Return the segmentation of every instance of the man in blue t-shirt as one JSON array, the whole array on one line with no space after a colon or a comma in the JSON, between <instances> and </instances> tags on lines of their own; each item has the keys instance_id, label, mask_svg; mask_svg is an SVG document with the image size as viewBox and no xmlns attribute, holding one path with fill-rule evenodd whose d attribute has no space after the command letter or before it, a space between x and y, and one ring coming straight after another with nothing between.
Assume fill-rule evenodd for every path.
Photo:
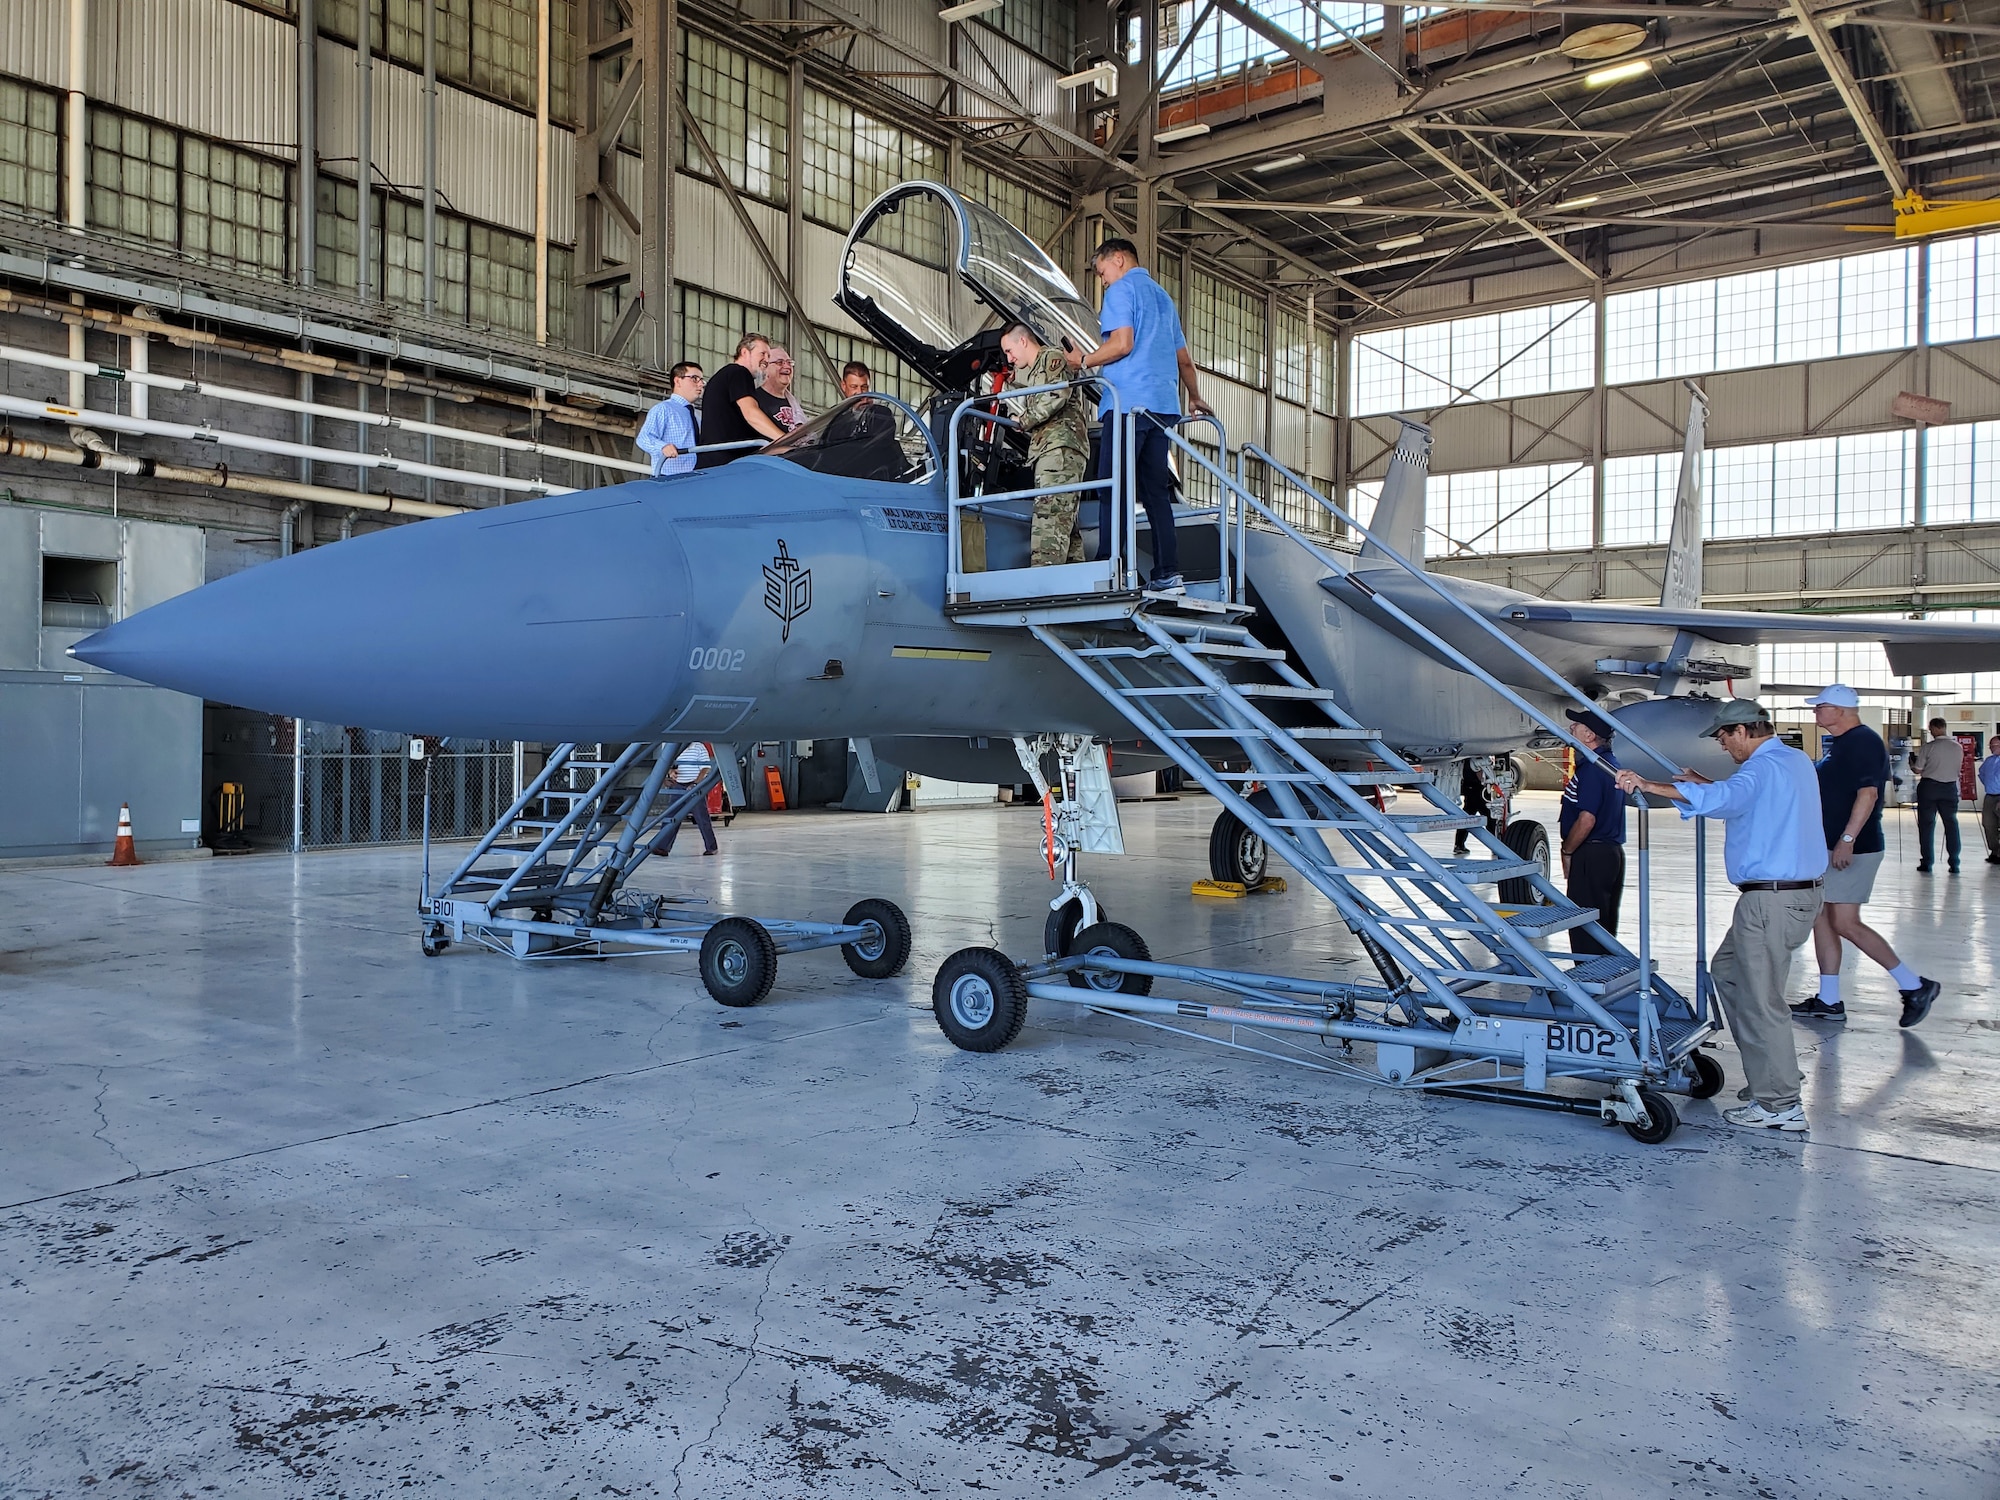
<instances>
[{"instance_id":1,"label":"man in blue t-shirt","mask_svg":"<svg viewBox=\"0 0 2000 1500\"><path fill-rule=\"evenodd\" d=\"M1882 797L1890 772L1890 758L1881 736L1862 722L1858 712L1859 694L1849 686L1835 683L1807 701L1823 734L1823 753L1816 766L1829 864L1822 892L1823 902L1812 933L1819 971L1819 994L1790 1008L1798 1019L1844 1021L1847 1013L1839 990L1845 940L1889 971L1903 996L1902 1027L1912 1027L1924 1018L1942 987L1903 965L1887 940L1861 921L1861 907L1868 901L1885 849L1882 822Z\"/></svg>"},{"instance_id":2,"label":"man in blue t-shirt","mask_svg":"<svg viewBox=\"0 0 2000 1500\"><path fill-rule=\"evenodd\" d=\"M1597 909L1599 925L1615 936L1625 877L1626 800L1615 784L1617 764L1609 749L1615 732L1610 721L1593 712L1572 709L1567 712L1575 739L1599 757L1599 762L1579 755L1562 794L1559 827L1561 856L1567 894L1578 906ZM1581 929L1570 930L1571 952L1599 956L1611 952L1595 935Z\"/></svg>"},{"instance_id":3,"label":"man in blue t-shirt","mask_svg":"<svg viewBox=\"0 0 2000 1500\"><path fill-rule=\"evenodd\" d=\"M1128 240L1110 239L1099 247L1092 263L1105 289L1100 320L1103 342L1093 351L1067 350L1070 369L1100 375L1116 392L1125 412L1141 412L1135 423L1134 456L1137 494L1150 524L1154 559L1148 583L1167 594L1186 592L1179 569L1166 432L1180 417L1179 388L1185 384L1192 412L1209 415L1211 409L1199 394L1197 373L1171 298L1139 264L1136 247ZM1099 442L1094 478L1109 480L1114 448L1107 425ZM1112 533L1108 512L1099 527L1097 560L1109 558ZM1108 390L1099 404L1100 421L1108 420L1113 405Z\"/></svg>"}]
</instances>

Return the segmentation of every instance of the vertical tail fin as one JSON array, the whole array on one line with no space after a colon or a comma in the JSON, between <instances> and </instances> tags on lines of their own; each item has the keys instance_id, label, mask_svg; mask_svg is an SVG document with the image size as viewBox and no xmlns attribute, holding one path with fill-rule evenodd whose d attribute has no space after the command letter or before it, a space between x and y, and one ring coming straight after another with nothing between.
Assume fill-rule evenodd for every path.
<instances>
[{"instance_id":1,"label":"vertical tail fin","mask_svg":"<svg viewBox=\"0 0 2000 1500\"><path fill-rule=\"evenodd\" d=\"M1368 530L1417 568L1423 567L1427 477L1432 443L1432 431L1421 423L1399 418L1401 430ZM1360 561L1388 561L1382 550L1370 541L1361 548Z\"/></svg>"},{"instance_id":2,"label":"vertical tail fin","mask_svg":"<svg viewBox=\"0 0 2000 1500\"><path fill-rule=\"evenodd\" d=\"M1704 392L1692 380L1686 382L1691 398L1678 486L1663 577L1662 608L1698 608L1703 590L1702 473L1708 405Z\"/></svg>"}]
</instances>

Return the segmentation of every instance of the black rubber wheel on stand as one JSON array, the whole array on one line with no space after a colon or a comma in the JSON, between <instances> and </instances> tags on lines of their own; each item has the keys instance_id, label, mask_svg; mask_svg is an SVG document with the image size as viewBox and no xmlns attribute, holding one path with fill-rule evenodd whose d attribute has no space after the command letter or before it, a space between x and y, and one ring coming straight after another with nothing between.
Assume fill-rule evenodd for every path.
<instances>
[{"instance_id":1,"label":"black rubber wheel on stand","mask_svg":"<svg viewBox=\"0 0 2000 1500\"><path fill-rule=\"evenodd\" d=\"M706 990L721 1004L732 1007L754 1006L767 996L775 980L777 967L776 944L765 927L751 919L731 916L718 922L704 934L699 955L699 971Z\"/></svg>"},{"instance_id":2,"label":"black rubber wheel on stand","mask_svg":"<svg viewBox=\"0 0 2000 1500\"><path fill-rule=\"evenodd\" d=\"M1151 962L1151 952L1139 932L1115 922L1100 921L1076 934L1068 956L1096 954L1145 962ZM1071 986L1079 989L1139 996L1151 994L1152 976L1140 974L1092 973L1072 969L1066 977Z\"/></svg>"},{"instance_id":3,"label":"black rubber wheel on stand","mask_svg":"<svg viewBox=\"0 0 2000 1500\"><path fill-rule=\"evenodd\" d=\"M1252 886L1262 881L1268 872L1269 850L1265 840L1231 811L1225 809L1218 813L1211 830L1208 849L1210 876L1216 881Z\"/></svg>"},{"instance_id":4,"label":"black rubber wheel on stand","mask_svg":"<svg viewBox=\"0 0 2000 1500\"><path fill-rule=\"evenodd\" d=\"M1538 864L1545 878L1551 870L1551 845L1545 826L1533 820L1517 820L1508 824L1501 838L1508 849L1525 860ZM1543 904L1544 899L1527 876L1500 881L1498 889L1498 901L1502 906L1519 907Z\"/></svg>"},{"instance_id":5,"label":"black rubber wheel on stand","mask_svg":"<svg viewBox=\"0 0 2000 1500\"><path fill-rule=\"evenodd\" d=\"M1050 959L1068 956L1075 936L1081 924L1082 908L1080 902L1072 901L1051 910L1045 924L1044 953ZM1107 920L1107 914L1100 903L1098 910L1099 923Z\"/></svg>"},{"instance_id":6,"label":"black rubber wheel on stand","mask_svg":"<svg viewBox=\"0 0 2000 1500\"><path fill-rule=\"evenodd\" d=\"M933 1011L941 1030L953 1044L963 1050L985 1053L1001 1050L1015 1038L1025 1021L1028 997L1026 983L1019 969L1003 954L991 948L967 948L952 954L938 970L933 985Z\"/></svg>"},{"instance_id":7,"label":"black rubber wheel on stand","mask_svg":"<svg viewBox=\"0 0 2000 1500\"><path fill-rule=\"evenodd\" d=\"M1668 1096L1652 1089L1640 1088L1637 1094L1649 1117L1647 1124L1624 1123L1623 1128L1636 1140L1644 1144L1660 1144L1669 1138L1679 1123L1677 1114Z\"/></svg>"},{"instance_id":8,"label":"black rubber wheel on stand","mask_svg":"<svg viewBox=\"0 0 2000 1500\"><path fill-rule=\"evenodd\" d=\"M446 929L440 925L434 925L424 931L420 939L422 954L427 957L437 957L452 945L445 935Z\"/></svg>"},{"instance_id":9,"label":"black rubber wheel on stand","mask_svg":"<svg viewBox=\"0 0 2000 1500\"><path fill-rule=\"evenodd\" d=\"M869 926L874 930L869 938L842 945L841 953L849 968L860 977L875 979L892 977L903 969L910 955L912 943L911 929L907 917L899 907L886 899L870 898L858 902L848 910L842 922L846 926Z\"/></svg>"},{"instance_id":10,"label":"black rubber wheel on stand","mask_svg":"<svg viewBox=\"0 0 2000 1500\"><path fill-rule=\"evenodd\" d=\"M1713 1097L1721 1091L1725 1082L1725 1073L1720 1063L1708 1051L1696 1050L1688 1060L1695 1078L1689 1090L1689 1097L1699 1100Z\"/></svg>"}]
</instances>

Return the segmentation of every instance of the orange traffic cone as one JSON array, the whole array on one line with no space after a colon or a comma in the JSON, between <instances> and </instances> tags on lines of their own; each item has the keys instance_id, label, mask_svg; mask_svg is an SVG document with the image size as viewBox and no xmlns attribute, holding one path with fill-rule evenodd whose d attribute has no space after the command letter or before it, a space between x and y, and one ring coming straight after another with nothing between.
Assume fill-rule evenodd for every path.
<instances>
[{"instance_id":1,"label":"orange traffic cone","mask_svg":"<svg viewBox=\"0 0 2000 1500\"><path fill-rule=\"evenodd\" d=\"M107 865L115 867L136 866L142 863L136 853L130 814L129 804L121 804L113 855Z\"/></svg>"}]
</instances>

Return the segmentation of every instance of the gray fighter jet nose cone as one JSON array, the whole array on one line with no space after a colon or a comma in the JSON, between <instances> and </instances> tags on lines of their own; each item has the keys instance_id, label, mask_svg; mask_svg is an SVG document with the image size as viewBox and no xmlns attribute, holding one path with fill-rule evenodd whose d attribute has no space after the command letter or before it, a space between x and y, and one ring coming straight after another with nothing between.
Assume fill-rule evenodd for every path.
<instances>
[{"instance_id":1,"label":"gray fighter jet nose cone","mask_svg":"<svg viewBox=\"0 0 2000 1500\"><path fill-rule=\"evenodd\" d=\"M667 701L686 651L687 569L671 524L652 502L658 487L642 484L563 496L452 518L396 527L256 567L158 605L84 640L75 654L106 670L236 706L350 726L469 737L538 739L558 725L567 737L633 738Z\"/></svg>"}]
</instances>

